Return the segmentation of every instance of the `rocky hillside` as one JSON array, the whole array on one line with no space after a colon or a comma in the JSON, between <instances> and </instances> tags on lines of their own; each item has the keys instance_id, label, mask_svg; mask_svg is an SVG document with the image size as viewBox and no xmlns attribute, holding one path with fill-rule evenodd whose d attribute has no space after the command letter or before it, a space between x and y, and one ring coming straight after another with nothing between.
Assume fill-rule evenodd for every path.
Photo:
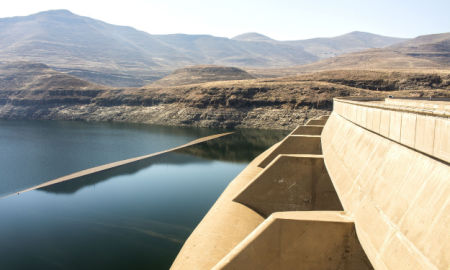
<instances>
[{"instance_id":1,"label":"rocky hillside","mask_svg":"<svg viewBox=\"0 0 450 270\"><path fill-rule=\"evenodd\" d=\"M0 91L21 90L56 90L58 89L71 90L99 89L104 87L86 81L79 78L55 71L45 64L25 62L9 62L1 63L0 61Z\"/></svg>"},{"instance_id":2,"label":"rocky hillside","mask_svg":"<svg viewBox=\"0 0 450 270\"><path fill-rule=\"evenodd\" d=\"M427 73L437 70L450 70L450 33L437 34L422 36L400 43L380 49L373 49L342 55L308 64L294 67L271 69L272 68L260 69L246 69L251 75L258 77L268 77L289 76L319 71L334 70L379 70L386 71L393 70L414 71Z\"/></svg>"},{"instance_id":3,"label":"rocky hillside","mask_svg":"<svg viewBox=\"0 0 450 270\"><path fill-rule=\"evenodd\" d=\"M426 90L437 89L450 90L450 70L435 71L402 71L390 70L386 71L380 70L331 70L329 71L325 71L301 75L292 78L299 81L316 81L325 82L348 86L360 89L374 90L379 91L391 91L414 90ZM427 92L420 92L424 94Z\"/></svg>"},{"instance_id":4,"label":"rocky hillside","mask_svg":"<svg viewBox=\"0 0 450 270\"><path fill-rule=\"evenodd\" d=\"M118 121L137 122L166 125L184 125L208 127L237 128L291 129L313 117L329 113L332 108L332 98L340 96L369 96L384 97L388 95L401 96L450 97L450 73L445 71L428 73L418 72L388 71L390 72L352 71L345 70L315 73L285 78L211 82L181 86L161 87L150 86L141 88L109 89L103 87L93 88L84 85L69 87L55 87L47 89L35 84L35 89L24 89L20 87L0 90L0 119L50 119L96 121ZM0 84L5 85L5 81L15 80L11 72L9 77L2 77ZM21 85L26 85L30 81L34 81L33 76L29 76L27 80L22 80Z\"/></svg>"},{"instance_id":5,"label":"rocky hillside","mask_svg":"<svg viewBox=\"0 0 450 270\"><path fill-rule=\"evenodd\" d=\"M433 62L437 63L442 67L450 67L450 32L447 33L437 34L420 36L414 39L397 44L389 47L386 50L396 51L408 56L420 59L429 60Z\"/></svg>"},{"instance_id":6,"label":"rocky hillside","mask_svg":"<svg viewBox=\"0 0 450 270\"><path fill-rule=\"evenodd\" d=\"M241 69L233 67L215 66L192 66L176 70L171 74L153 83L152 82L152 86L172 86L194 84L209 82L218 81L241 80L252 79L255 78L249 74L245 71Z\"/></svg>"},{"instance_id":7,"label":"rocky hillside","mask_svg":"<svg viewBox=\"0 0 450 270\"><path fill-rule=\"evenodd\" d=\"M322 70L339 69L431 69L450 69L450 33L421 36L411 40L381 49L375 49L348 54L343 55L299 67L297 70L306 72Z\"/></svg>"},{"instance_id":8,"label":"rocky hillside","mask_svg":"<svg viewBox=\"0 0 450 270\"><path fill-rule=\"evenodd\" d=\"M239 35L233 38L235 40L251 42L263 42L275 44L282 44L302 48L307 52L317 57L317 59L323 59L337 56L343 54L370 49L371 48L382 48L408 40L407 39L383 36L365 32L355 31L340 36L325 38L315 38L302 40L288 41L278 41L257 33L247 33Z\"/></svg>"},{"instance_id":9,"label":"rocky hillside","mask_svg":"<svg viewBox=\"0 0 450 270\"><path fill-rule=\"evenodd\" d=\"M22 17L0 18L0 61L27 61L44 63L56 69L92 82L115 86L142 86L161 78L176 69L191 65L219 65L245 67L284 67L309 63L322 58L365 49L387 46L404 40L365 33L356 32L333 38L325 38L291 42L277 41L258 34L246 34L232 39L205 35L187 35L183 34L161 35L152 35L129 27L113 25L94 19L77 15L65 10L53 10Z\"/></svg>"},{"instance_id":10,"label":"rocky hillside","mask_svg":"<svg viewBox=\"0 0 450 270\"><path fill-rule=\"evenodd\" d=\"M329 38L318 38L296 41L288 41L285 43L292 45L299 45L303 47L305 51L317 56L321 59L329 58L348 53L367 50L373 48L382 48L408 40L404 39L391 37L376 35L370 33L355 31L350 33L335 37Z\"/></svg>"}]
</instances>

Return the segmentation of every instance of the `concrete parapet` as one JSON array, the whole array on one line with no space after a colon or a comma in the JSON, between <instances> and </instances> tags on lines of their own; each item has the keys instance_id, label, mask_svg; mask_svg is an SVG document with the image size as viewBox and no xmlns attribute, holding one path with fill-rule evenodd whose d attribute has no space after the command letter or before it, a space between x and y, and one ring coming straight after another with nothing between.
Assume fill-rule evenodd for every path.
<instances>
[{"instance_id":1,"label":"concrete parapet","mask_svg":"<svg viewBox=\"0 0 450 270\"><path fill-rule=\"evenodd\" d=\"M271 161L281 154L306 154L321 155L322 153L320 136L310 135L290 135L280 142L278 146L265 158L261 162L258 166L262 168L266 167Z\"/></svg>"},{"instance_id":2,"label":"concrete parapet","mask_svg":"<svg viewBox=\"0 0 450 270\"><path fill-rule=\"evenodd\" d=\"M320 135L323 129L323 126L311 125L307 126L305 125L300 125L302 126L298 126L290 135Z\"/></svg>"},{"instance_id":3,"label":"concrete parapet","mask_svg":"<svg viewBox=\"0 0 450 270\"><path fill-rule=\"evenodd\" d=\"M447 99L447 101L437 99L433 99L401 98L386 98L384 102L385 104L390 105L407 107L427 110L438 111L450 111L450 104Z\"/></svg>"},{"instance_id":4,"label":"concrete parapet","mask_svg":"<svg viewBox=\"0 0 450 270\"><path fill-rule=\"evenodd\" d=\"M310 270L335 269L352 269L356 270L373 269L358 241L353 221L341 212L321 212L285 212L275 213L270 216L212 269L218 270L239 269L257 270L270 269L306 269Z\"/></svg>"},{"instance_id":5,"label":"concrete parapet","mask_svg":"<svg viewBox=\"0 0 450 270\"><path fill-rule=\"evenodd\" d=\"M234 200L235 201L243 204L266 217L275 212L286 211L336 210L343 210L342 206L324 165L323 156L319 155L279 155L240 192Z\"/></svg>"},{"instance_id":6,"label":"concrete parapet","mask_svg":"<svg viewBox=\"0 0 450 270\"><path fill-rule=\"evenodd\" d=\"M450 122L449 118L450 114L450 102L436 102L413 100L387 99L386 103L379 101L357 101L341 99L334 99L334 112L348 120L364 128L397 142L438 159L450 163ZM409 107L415 105L420 107Z\"/></svg>"}]
</instances>

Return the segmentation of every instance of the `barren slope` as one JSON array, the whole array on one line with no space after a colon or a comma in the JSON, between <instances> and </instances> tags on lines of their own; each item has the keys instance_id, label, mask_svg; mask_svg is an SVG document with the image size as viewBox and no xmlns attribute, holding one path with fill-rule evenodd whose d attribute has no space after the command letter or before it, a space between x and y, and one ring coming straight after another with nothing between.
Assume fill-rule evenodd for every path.
<instances>
[{"instance_id":1,"label":"barren slope","mask_svg":"<svg viewBox=\"0 0 450 270\"><path fill-rule=\"evenodd\" d=\"M193 84L181 86L161 87L151 86L139 88L109 89L100 87L92 89L82 84L55 86L48 91L41 87L26 89L19 87L15 90L0 90L0 119L51 119L97 121L116 121L137 122L167 125L184 125L227 128L246 127L269 129L291 129L313 117L329 113L332 107L332 98L339 96L369 96L384 97L388 95L416 97L450 97L450 72L360 71L352 71L346 70L315 73L298 76L272 79L261 79L226 81ZM11 72L6 80L15 79ZM0 84L5 84L5 76L0 79ZM24 80L21 85L33 85Z\"/></svg>"},{"instance_id":2,"label":"barren slope","mask_svg":"<svg viewBox=\"0 0 450 270\"><path fill-rule=\"evenodd\" d=\"M242 80L255 78L249 74L245 71L241 69L233 67L215 66L192 66L176 70L169 75L153 83L152 82L152 86L169 86L184 85L193 84L216 81Z\"/></svg>"},{"instance_id":3,"label":"barren slope","mask_svg":"<svg viewBox=\"0 0 450 270\"><path fill-rule=\"evenodd\" d=\"M55 71L45 64L26 62L5 62L0 64L0 91L17 90L54 90L58 89L71 90L98 89L104 87L81 79L70 75Z\"/></svg>"},{"instance_id":4,"label":"barren slope","mask_svg":"<svg viewBox=\"0 0 450 270\"><path fill-rule=\"evenodd\" d=\"M130 27L114 25L90 18L76 15L67 10L53 10L21 17L0 18L0 61L22 61L41 62L59 70L96 83L115 86L142 86L161 78L176 69L191 65L219 65L243 67L285 67L313 62L321 58L364 49L385 46L401 41L402 39L381 36L368 33L355 32L332 38L324 38L301 41L277 41L255 33L242 35L232 39L207 35L188 35L184 34L152 35Z\"/></svg>"},{"instance_id":5,"label":"barren slope","mask_svg":"<svg viewBox=\"0 0 450 270\"><path fill-rule=\"evenodd\" d=\"M277 69L256 69L248 70L252 75L260 77L269 76L283 76L327 70L341 70L345 69L352 70L358 69L363 70L417 70L420 72L428 70L450 70L450 33L437 34L422 36L381 49L372 49L343 55L300 66Z\"/></svg>"}]
</instances>

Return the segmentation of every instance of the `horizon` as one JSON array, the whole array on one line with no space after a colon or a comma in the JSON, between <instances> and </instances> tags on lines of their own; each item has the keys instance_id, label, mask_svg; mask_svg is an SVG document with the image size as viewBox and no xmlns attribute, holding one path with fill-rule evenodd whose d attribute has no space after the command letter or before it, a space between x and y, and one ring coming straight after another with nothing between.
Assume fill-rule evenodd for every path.
<instances>
[{"instance_id":1,"label":"horizon","mask_svg":"<svg viewBox=\"0 0 450 270\"><path fill-rule=\"evenodd\" d=\"M129 0L125 9L121 3L110 3L103 5L105 1L97 1L93 3L85 1L67 1L63 3L53 0L46 0L36 3L23 0L18 0L0 11L0 18L6 18L32 15L38 13L54 10L67 10L74 14L102 21L113 25L128 26L153 35L177 34L198 35L209 35L229 38L248 33L257 33L280 41L335 37L354 32L364 32L383 36L405 38L413 38L417 36L449 32L450 28L450 23L447 19L445 10L450 10L450 3L443 1L434 1L425 5L416 1L409 2L407 7L385 1L378 2L374 8L372 3L368 3L363 10L359 9L350 16L344 16L349 7L354 11L361 3L356 4L351 1L344 1L338 5L330 0L323 1L329 4L319 5L304 2L300 3L287 0L275 4L270 1L262 1L258 7L261 14L252 14L256 17L249 17L246 13L257 5L241 4L241 9L236 9L236 0L230 2L226 4L212 4L208 2L209 6L196 9L200 4L206 4L203 0L192 1L190 9L183 8L184 3L180 0L173 0L167 1L176 5L168 5L159 1ZM390 14L396 9L404 9L393 24ZM311 21L315 23L307 28L298 28L298 26ZM232 20L223 18L230 10L234 12L231 16ZM291 15L306 12L306 16L293 16ZM100 6L108 6L108 10L94 7ZM385 9L387 4L392 7L391 11ZM284 11L286 16L276 14ZM411 19L415 22L415 26L411 25ZM375 25L373 16L377 17ZM370 9L369 15L365 9ZM326 17L324 21L319 18ZM376 12L377 9L384 12ZM432 9L432 13L426 11ZM320 14L313 11L318 10Z\"/></svg>"},{"instance_id":2,"label":"horizon","mask_svg":"<svg viewBox=\"0 0 450 270\"><path fill-rule=\"evenodd\" d=\"M100 21L112 25L122 27L130 27L138 31L142 31L148 34L153 35L197 35L202 36L200 35L212 36L221 38L225 38L232 39L242 35L250 34L254 34L263 36L272 39L276 41L296 41L294 40L279 40L271 37L262 33L256 32L244 32L231 37L216 36L211 34L206 33L202 34L189 34L178 32L179 33L156 34L150 33L133 27L129 25L122 25L110 23L96 18L85 16L81 14L77 14L67 9L55 9L51 10L47 10L22 16L0 17L0 19L5 19L31 16L44 13L57 12L68 12L76 16L84 17L95 20ZM346 35L356 33L365 33L370 34L387 37L398 38L400 37L388 36L382 34L357 30L355 30L348 32L339 34L335 36L320 36L308 38L307 39L326 38L332 38ZM440 33L430 33L430 35L435 34L442 34Z\"/></svg>"}]
</instances>

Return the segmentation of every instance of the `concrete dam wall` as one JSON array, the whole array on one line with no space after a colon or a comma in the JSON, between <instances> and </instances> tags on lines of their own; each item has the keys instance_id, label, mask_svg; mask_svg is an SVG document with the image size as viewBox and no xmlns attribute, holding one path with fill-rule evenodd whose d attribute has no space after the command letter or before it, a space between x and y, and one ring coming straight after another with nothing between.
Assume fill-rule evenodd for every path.
<instances>
[{"instance_id":1,"label":"concrete dam wall","mask_svg":"<svg viewBox=\"0 0 450 270\"><path fill-rule=\"evenodd\" d=\"M172 269L450 269L450 120L450 102L406 99L368 100L356 99L335 99L332 115L309 121L305 126L300 126L284 139L260 155L232 181L188 239L172 265Z\"/></svg>"}]
</instances>

